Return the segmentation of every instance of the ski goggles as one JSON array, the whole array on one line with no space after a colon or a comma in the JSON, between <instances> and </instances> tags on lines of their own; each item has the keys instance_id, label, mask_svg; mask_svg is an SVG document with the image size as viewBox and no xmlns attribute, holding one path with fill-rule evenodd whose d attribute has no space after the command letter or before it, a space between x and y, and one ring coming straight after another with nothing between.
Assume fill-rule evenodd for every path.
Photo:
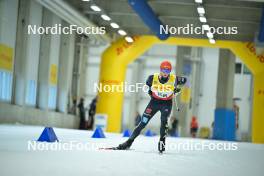
<instances>
[{"instance_id":1,"label":"ski goggles","mask_svg":"<svg viewBox=\"0 0 264 176\"><path fill-rule=\"evenodd\" d=\"M160 71L166 74L170 74L171 70L167 69L161 69Z\"/></svg>"}]
</instances>

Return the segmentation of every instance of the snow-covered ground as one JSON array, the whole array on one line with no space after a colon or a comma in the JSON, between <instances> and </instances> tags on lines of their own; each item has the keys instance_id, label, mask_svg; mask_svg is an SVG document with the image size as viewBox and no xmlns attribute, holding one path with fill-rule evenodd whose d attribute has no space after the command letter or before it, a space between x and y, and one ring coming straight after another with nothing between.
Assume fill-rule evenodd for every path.
<instances>
[{"instance_id":1,"label":"snow-covered ground","mask_svg":"<svg viewBox=\"0 0 264 176\"><path fill-rule=\"evenodd\" d=\"M107 175L122 176L138 175L151 176L187 176L191 175L196 176L205 176L209 175L220 176L264 176L264 145L245 143L224 143L224 145L231 146L236 150L229 151L217 150L210 151L208 147L203 150L187 150L186 144L202 144L211 142L214 146L219 145L221 141L212 141L196 139L182 138L167 138L167 146L170 146L163 155L158 154L157 147L158 137L151 137L139 136L131 148L131 150L125 151L98 150L99 146L109 147L117 145L125 140L121 134L114 134L106 133L107 138L101 139L97 139L91 138L92 132L86 131L64 129L54 128L55 132L60 141L59 144L76 144L73 150L68 150L49 148L45 152L40 147L38 151L28 151L30 141L33 147L35 139L36 141L44 128L45 127L12 125L0 125L0 176L37 176L41 175L46 176L60 175L65 176L71 175L98 176ZM183 143L181 150L177 150L175 146L179 146ZM53 145L49 142L48 146ZM79 148L76 147L78 142ZM84 145L86 148L81 149Z\"/></svg>"}]
</instances>

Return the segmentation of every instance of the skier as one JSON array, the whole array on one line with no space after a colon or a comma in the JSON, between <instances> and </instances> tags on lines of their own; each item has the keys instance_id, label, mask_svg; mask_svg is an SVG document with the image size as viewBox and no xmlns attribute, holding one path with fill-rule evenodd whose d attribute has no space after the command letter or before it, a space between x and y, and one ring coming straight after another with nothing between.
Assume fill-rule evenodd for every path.
<instances>
[{"instance_id":1,"label":"skier","mask_svg":"<svg viewBox=\"0 0 264 176\"><path fill-rule=\"evenodd\" d=\"M190 132L192 137L195 138L198 130L198 125L197 118L194 116L193 115L190 125Z\"/></svg>"},{"instance_id":2,"label":"skier","mask_svg":"<svg viewBox=\"0 0 264 176\"><path fill-rule=\"evenodd\" d=\"M175 76L174 74L171 74L172 67L170 61L163 61L160 65L160 73L155 73L154 75L150 75L146 81L146 85L149 86L149 95L152 97L144 112L142 116L139 124L137 125L129 139L114 149L119 150L124 150L129 149L135 139L145 127L154 115L159 111L161 112L160 141L159 139L158 147L159 153L165 151L165 140L167 129L167 121L169 116L171 112L173 99L175 94L180 92L180 88L186 83L187 79L184 77Z\"/></svg>"},{"instance_id":3,"label":"skier","mask_svg":"<svg viewBox=\"0 0 264 176\"><path fill-rule=\"evenodd\" d=\"M96 105L98 101L98 96L94 97L96 98L93 98L92 102L90 104L89 110L88 112L89 116L87 128L91 130L92 128L93 130L94 118L94 117L96 113Z\"/></svg>"},{"instance_id":4,"label":"skier","mask_svg":"<svg viewBox=\"0 0 264 176\"><path fill-rule=\"evenodd\" d=\"M84 98L81 98L79 104L78 103L79 112L80 120L79 129L83 130L84 128L85 130L85 110L84 103L85 105L84 100L85 102Z\"/></svg>"}]
</instances>

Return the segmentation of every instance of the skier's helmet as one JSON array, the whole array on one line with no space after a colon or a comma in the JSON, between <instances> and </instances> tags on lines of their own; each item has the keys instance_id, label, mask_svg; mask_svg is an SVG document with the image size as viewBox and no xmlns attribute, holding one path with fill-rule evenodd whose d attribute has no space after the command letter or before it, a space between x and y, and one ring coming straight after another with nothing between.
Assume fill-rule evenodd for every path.
<instances>
[{"instance_id":1,"label":"skier's helmet","mask_svg":"<svg viewBox=\"0 0 264 176\"><path fill-rule=\"evenodd\" d=\"M168 61L163 61L160 65L160 71L167 74L170 74L172 67L171 63Z\"/></svg>"}]
</instances>

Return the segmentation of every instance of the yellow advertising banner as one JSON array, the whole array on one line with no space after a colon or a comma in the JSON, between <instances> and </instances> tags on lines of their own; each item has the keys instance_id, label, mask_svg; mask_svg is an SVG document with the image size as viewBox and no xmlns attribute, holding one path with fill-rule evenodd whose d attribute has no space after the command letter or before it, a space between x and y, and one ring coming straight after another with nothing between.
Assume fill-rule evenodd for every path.
<instances>
[{"instance_id":1,"label":"yellow advertising banner","mask_svg":"<svg viewBox=\"0 0 264 176\"><path fill-rule=\"evenodd\" d=\"M3 69L8 71L12 71L13 69L13 48L7 46L3 44L0 44L0 69Z\"/></svg>"},{"instance_id":2,"label":"yellow advertising banner","mask_svg":"<svg viewBox=\"0 0 264 176\"><path fill-rule=\"evenodd\" d=\"M191 94L191 89L187 87L183 87L182 90L181 97L181 101L182 103L186 103L186 104L190 102Z\"/></svg>"},{"instance_id":3,"label":"yellow advertising banner","mask_svg":"<svg viewBox=\"0 0 264 176\"><path fill-rule=\"evenodd\" d=\"M58 70L57 65L53 64L51 64L50 73L50 84L53 85L57 85L57 74Z\"/></svg>"}]
</instances>

